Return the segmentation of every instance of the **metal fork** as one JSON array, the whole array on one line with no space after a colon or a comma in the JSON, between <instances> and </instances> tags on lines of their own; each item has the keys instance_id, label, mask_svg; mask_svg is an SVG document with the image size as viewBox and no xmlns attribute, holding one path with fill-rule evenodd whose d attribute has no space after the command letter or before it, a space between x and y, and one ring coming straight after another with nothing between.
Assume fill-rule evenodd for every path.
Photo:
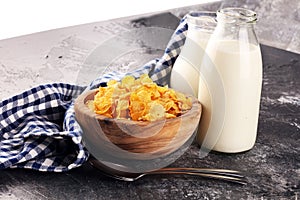
<instances>
[{"instance_id":1,"label":"metal fork","mask_svg":"<svg viewBox=\"0 0 300 200\"><path fill-rule=\"evenodd\" d=\"M135 173L120 171L115 169L107 168L109 167L103 165L97 161L93 159L91 160L90 161L91 165L95 167L101 171L101 172L107 176L112 177L112 178L124 181L134 181L143 177L147 175L155 175L159 174L168 175L190 175L216 179L227 181L240 184L242 185L246 185L247 183L246 177L239 171L234 170L222 169L200 168L164 168L152 171L141 173Z\"/></svg>"}]
</instances>

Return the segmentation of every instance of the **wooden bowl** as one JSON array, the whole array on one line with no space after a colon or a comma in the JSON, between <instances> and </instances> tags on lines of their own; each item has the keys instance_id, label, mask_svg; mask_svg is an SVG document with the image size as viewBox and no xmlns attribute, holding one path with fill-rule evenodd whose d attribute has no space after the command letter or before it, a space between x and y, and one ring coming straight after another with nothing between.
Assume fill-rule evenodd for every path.
<instances>
[{"instance_id":1,"label":"wooden bowl","mask_svg":"<svg viewBox=\"0 0 300 200\"><path fill-rule=\"evenodd\" d=\"M192 97L192 108L180 116L175 118L159 120L151 122L145 121L136 121L124 119L116 119L96 114L90 109L87 107L86 102L93 99L98 90L96 89L81 94L75 101L75 116L83 131L83 140L86 147L90 152L92 154L100 154L104 152L118 158L135 159L153 159L170 154L180 148L187 140L191 138L199 123L202 108L200 102L194 97Z\"/></svg>"}]
</instances>

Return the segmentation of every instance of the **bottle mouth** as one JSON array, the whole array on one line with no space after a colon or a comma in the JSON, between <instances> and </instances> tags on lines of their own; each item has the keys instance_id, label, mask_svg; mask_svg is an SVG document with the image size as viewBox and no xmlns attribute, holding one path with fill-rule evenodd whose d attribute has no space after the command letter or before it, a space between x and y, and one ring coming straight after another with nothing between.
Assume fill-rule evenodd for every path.
<instances>
[{"instance_id":1,"label":"bottle mouth","mask_svg":"<svg viewBox=\"0 0 300 200\"><path fill-rule=\"evenodd\" d=\"M217 13L212 11L190 11L186 16L188 25L191 25L197 28L200 28L208 30L214 30L214 29L216 25L217 21L216 22Z\"/></svg>"},{"instance_id":2,"label":"bottle mouth","mask_svg":"<svg viewBox=\"0 0 300 200\"><path fill-rule=\"evenodd\" d=\"M224 8L217 11L217 20L220 21L224 21L227 23L234 23L238 25L241 24L252 24L256 23L257 19L257 14L253 11L248 9L242 8L238 8L231 7L227 8Z\"/></svg>"}]
</instances>

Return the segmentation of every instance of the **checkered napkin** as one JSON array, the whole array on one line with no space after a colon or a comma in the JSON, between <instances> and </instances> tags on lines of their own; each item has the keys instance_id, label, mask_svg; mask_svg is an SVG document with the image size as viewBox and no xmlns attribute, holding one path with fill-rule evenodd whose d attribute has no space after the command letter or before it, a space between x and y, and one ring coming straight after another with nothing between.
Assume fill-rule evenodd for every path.
<instances>
[{"instance_id":1,"label":"checkered napkin","mask_svg":"<svg viewBox=\"0 0 300 200\"><path fill-rule=\"evenodd\" d=\"M62 83L55 83L53 84L41 85L0 102L0 169L11 168L24 168L45 171L63 172L82 165L88 158L89 154L82 143L82 131L75 119L73 100L84 91L84 87ZM138 77L142 74L147 73L157 83L163 85L167 84L172 67L185 41L187 29L186 17L184 17L171 38L163 56L159 59L152 60L144 66L130 73L124 74L113 72L103 75L92 82L88 87L88 89L98 88L100 84L112 79L120 80L124 76L129 74Z\"/></svg>"}]
</instances>

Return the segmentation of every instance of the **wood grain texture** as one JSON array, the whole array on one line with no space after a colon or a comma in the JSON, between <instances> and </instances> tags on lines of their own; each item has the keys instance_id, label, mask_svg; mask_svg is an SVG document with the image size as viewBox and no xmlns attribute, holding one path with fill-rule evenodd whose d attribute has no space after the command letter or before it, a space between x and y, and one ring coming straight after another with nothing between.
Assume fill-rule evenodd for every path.
<instances>
[{"instance_id":1,"label":"wood grain texture","mask_svg":"<svg viewBox=\"0 0 300 200\"><path fill-rule=\"evenodd\" d=\"M170 154L182 146L193 134L199 123L202 108L200 102L194 97L192 97L192 108L178 117L169 119L164 119L151 122L147 121L137 121L122 119L108 118L104 116L96 114L86 106L86 101L93 99L98 89L86 92L78 97L75 102L75 116L81 127L87 140L91 142L100 149L111 153L115 156L118 155L122 157L124 156L129 158L133 155L126 152L148 154L147 158L151 158Z\"/></svg>"}]
</instances>

